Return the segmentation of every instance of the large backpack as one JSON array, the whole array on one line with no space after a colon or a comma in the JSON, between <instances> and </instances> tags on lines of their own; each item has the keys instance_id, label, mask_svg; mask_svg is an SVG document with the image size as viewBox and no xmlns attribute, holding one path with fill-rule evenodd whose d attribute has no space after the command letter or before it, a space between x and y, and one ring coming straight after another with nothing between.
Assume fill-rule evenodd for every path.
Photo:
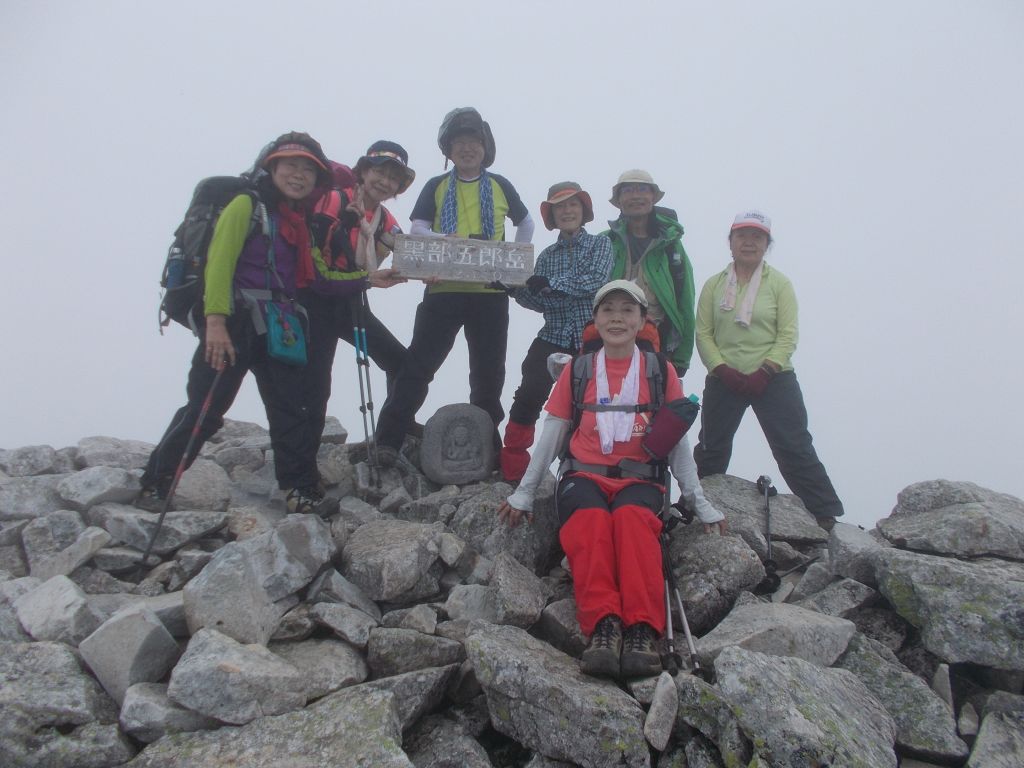
<instances>
[{"instance_id":1,"label":"large backpack","mask_svg":"<svg viewBox=\"0 0 1024 768\"><path fill-rule=\"evenodd\" d=\"M570 427L560 452L559 476L570 470L580 470L613 477L635 477L663 483L665 474L665 462L623 460L616 466L600 466L585 464L576 460L569 450L571 438L580 425L584 411L611 411L640 413L649 412L653 416L664 402L665 398L668 365L666 357L656 350L657 332L652 340L638 336L638 346L644 361L645 374L651 399L648 403L629 405L586 403L585 397L589 383L593 379L597 351L601 345L599 336L596 345L588 338L587 329L593 325L591 321L584 329L584 351L573 359L571 376L572 412Z\"/></svg>"},{"instance_id":2,"label":"large backpack","mask_svg":"<svg viewBox=\"0 0 1024 768\"><path fill-rule=\"evenodd\" d=\"M205 178L197 184L184 218L175 231L173 241L168 251L160 283L164 290L160 305L160 331L172 320L191 329L197 336L203 321L204 272L207 261L207 253L217 220L224 207L239 194L249 194L253 202L253 213L247 237L259 226L269 235L265 205L259 199L252 174L240 176L216 176Z\"/></svg>"}]
</instances>

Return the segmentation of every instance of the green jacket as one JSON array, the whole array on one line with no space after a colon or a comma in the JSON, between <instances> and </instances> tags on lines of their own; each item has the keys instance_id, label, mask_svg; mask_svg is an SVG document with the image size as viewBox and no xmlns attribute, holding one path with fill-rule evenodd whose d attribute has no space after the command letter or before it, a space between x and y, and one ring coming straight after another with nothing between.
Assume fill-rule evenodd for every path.
<instances>
[{"instance_id":1,"label":"green jacket","mask_svg":"<svg viewBox=\"0 0 1024 768\"><path fill-rule=\"evenodd\" d=\"M659 328L662 350L676 367L689 368L694 346L695 318L695 287L692 265L680 240L685 230L668 209L656 208L652 215L655 223L655 235L642 260L645 281L666 314L666 319ZM614 263L609 280L625 277L628 254L625 219L621 218L609 222L610 229L604 233L612 240Z\"/></svg>"}]
</instances>

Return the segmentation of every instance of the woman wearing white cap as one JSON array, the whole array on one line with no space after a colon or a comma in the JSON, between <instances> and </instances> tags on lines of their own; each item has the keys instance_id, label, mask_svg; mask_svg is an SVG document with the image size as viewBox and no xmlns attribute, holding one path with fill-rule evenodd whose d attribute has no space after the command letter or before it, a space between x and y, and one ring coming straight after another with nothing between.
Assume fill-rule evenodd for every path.
<instances>
[{"instance_id":1,"label":"woman wearing white cap","mask_svg":"<svg viewBox=\"0 0 1024 768\"><path fill-rule=\"evenodd\" d=\"M547 365L548 356L554 353L573 354L581 348L583 328L591 318L591 305L595 292L607 282L612 266L612 246L607 236L588 234L583 226L594 219L591 196L575 182L567 181L551 186L545 201L540 204L541 216L547 229L560 231L557 241L543 250L537 260L534 272L524 287L513 290L510 295L519 304L528 309L543 312L545 323L532 343L522 364L522 379L509 412L500 459L502 474L506 481L517 482L522 478L530 459L527 451L533 443L536 422L551 390L552 380Z\"/></svg>"},{"instance_id":2,"label":"woman wearing white cap","mask_svg":"<svg viewBox=\"0 0 1024 768\"><path fill-rule=\"evenodd\" d=\"M673 364L639 349L635 340L646 319L648 300L636 282L615 279L597 291L592 307L594 322L603 344L599 351L585 354L564 368L548 400L546 420L528 468L516 492L499 508L499 518L515 526L524 514L530 520L536 488L568 436L568 455L563 463L556 497L560 525L559 538L572 570L579 625L590 641L580 660L584 673L605 677L636 677L657 674L662 667L655 640L665 630L664 583L660 542L664 496L664 465L669 465L688 506L695 510L707 531L726 532L725 517L704 498L684 433L688 423L660 435L660 448L654 451L650 437L658 433L658 418L651 419L652 403L665 403L656 411L659 416L684 396Z\"/></svg>"},{"instance_id":3,"label":"woman wearing white cap","mask_svg":"<svg viewBox=\"0 0 1024 768\"><path fill-rule=\"evenodd\" d=\"M758 210L748 210L736 216L728 239L733 263L705 283L697 305L696 346L709 374L705 383L700 435L693 454L701 477L726 472L730 461L733 439L748 405L753 408L786 483L825 529L829 529L844 510L826 471L813 448L804 401L791 361L798 338L797 303L790 280L763 260L772 241L770 218Z\"/></svg>"}]
</instances>

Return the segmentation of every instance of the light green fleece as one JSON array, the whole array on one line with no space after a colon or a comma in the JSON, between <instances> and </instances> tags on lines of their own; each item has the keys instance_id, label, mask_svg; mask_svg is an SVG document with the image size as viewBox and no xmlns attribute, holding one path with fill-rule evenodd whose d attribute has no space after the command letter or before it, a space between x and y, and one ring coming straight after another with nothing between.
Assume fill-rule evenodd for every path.
<instances>
[{"instance_id":1,"label":"light green fleece","mask_svg":"<svg viewBox=\"0 0 1024 768\"><path fill-rule=\"evenodd\" d=\"M720 307L728 276L728 268L708 279L701 291L696 312L696 345L701 359L709 372L722 363L746 374L756 371L766 359L780 366L782 370L792 370L791 358L796 348L798 337L797 301L791 283L782 273L765 263L757 297L754 304L750 327L745 327L735 321L736 313L743 301L748 284L738 285L735 308L727 311Z\"/></svg>"},{"instance_id":2,"label":"light green fleece","mask_svg":"<svg viewBox=\"0 0 1024 768\"><path fill-rule=\"evenodd\" d=\"M208 250L205 272L204 315L216 314L229 315L233 313L233 283L236 266L249 233L253 209L252 197L244 192L231 200L218 217Z\"/></svg>"}]
</instances>

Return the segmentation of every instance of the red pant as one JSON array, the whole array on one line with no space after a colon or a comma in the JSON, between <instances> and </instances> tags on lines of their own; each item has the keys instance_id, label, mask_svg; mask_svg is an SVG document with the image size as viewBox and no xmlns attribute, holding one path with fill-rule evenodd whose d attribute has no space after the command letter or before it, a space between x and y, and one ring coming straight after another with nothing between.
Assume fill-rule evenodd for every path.
<instances>
[{"instance_id":1,"label":"red pant","mask_svg":"<svg viewBox=\"0 0 1024 768\"><path fill-rule=\"evenodd\" d=\"M578 504L560 529L560 541L569 561L573 579L578 621L584 634L591 635L597 622L609 613L619 616L626 627L642 621L650 625L661 635L665 629L664 579L660 541L662 522L650 508L651 500L657 505L661 492L659 487L649 483L614 480L584 473L577 473L564 478L558 495Z\"/></svg>"}]
</instances>

